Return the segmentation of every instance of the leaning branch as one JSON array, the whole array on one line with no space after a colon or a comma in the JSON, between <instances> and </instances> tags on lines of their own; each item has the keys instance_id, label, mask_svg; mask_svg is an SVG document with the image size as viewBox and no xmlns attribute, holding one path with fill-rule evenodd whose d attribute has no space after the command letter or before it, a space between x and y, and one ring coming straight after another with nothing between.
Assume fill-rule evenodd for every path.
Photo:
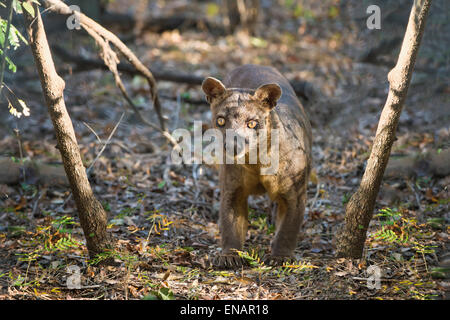
<instances>
[{"instance_id":1,"label":"leaning branch","mask_svg":"<svg viewBox=\"0 0 450 320\"><path fill-rule=\"evenodd\" d=\"M119 51L136 69L138 73L146 79L150 87L153 102L160 124L162 130L166 131L161 105L158 97L156 81L152 73L117 36L112 33L87 16L80 12L72 11L66 4L59 0L43 0L43 3L50 11L64 15L76 15L81 27L87 31L92 36L95 34L94 38L105 54L105 46L102 44L106 42L109 48L109 43L113 44ZM107 55L111 58L111 53ZM122 93L124 91L119 87ZM109 65L108 67L112 71Z\"/></svg>"}]
</instances>

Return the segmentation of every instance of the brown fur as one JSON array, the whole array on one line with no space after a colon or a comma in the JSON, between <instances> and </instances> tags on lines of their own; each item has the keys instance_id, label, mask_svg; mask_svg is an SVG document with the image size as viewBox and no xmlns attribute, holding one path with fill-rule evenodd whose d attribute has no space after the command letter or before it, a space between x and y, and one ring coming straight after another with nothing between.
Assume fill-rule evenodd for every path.
<instances>
[{"instance_id":1,"label":"brown fur","mask_svg":"<svg viewBox=\"0 0 450 320\"><path fill-rule=\"evenodd\" d=\"M221 164L219 174L221 197L219 217L219 227L221 235L222 254L215 259L215 265L223 267L238 266L243 262L233 253L234 249L241 250L246 236L248 224L248 212L247 199L249 195L267 193L272 201L277 202L276 231L271 246L271 260L281 261L292 256L297 243L297 237L302 224L306 201L306 190L311 164L311 131L309 121L302 106L288 82L275 68L252 65L245 65L232 70L225 79L223 85L218 79L208 78L203 82L202 87L211 106L213 126L219 130L243 128L248 131L247 124L250 119L259 121L258 129L266 130L269 134L275 128L279 130L279 169L275 175L261 175L262 164ZM226 119L225 126L219 127L216 120L219 116Z\"/></svg>"}]
</instances>

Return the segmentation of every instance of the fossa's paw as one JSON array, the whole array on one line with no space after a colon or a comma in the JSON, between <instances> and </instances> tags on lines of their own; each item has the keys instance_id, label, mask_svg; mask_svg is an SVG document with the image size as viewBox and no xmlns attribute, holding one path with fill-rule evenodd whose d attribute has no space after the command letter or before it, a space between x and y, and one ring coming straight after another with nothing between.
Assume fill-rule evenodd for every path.
<instances>
[{"instance_id":1,"label":"fossa's paw","mask_svg":"<svg viewBox=\"0 0 450 320\"><path fill-rule=\"evenodd\" d=\"M240 268L243 266L247 266L247 261L239 256L238 254L228 253L230 254L221 254L215 257L212 262L213 266L217 268L224 269L235 269Z\"/></svg>"},{"instance_id":2,"label":"fossa's paw","mask_svg":"<svg viewBox=\"0 0 450 320\"><path fill-rule=\"evenodd\" d=\"M268 255L264 258L264 262L266 265L273 266L281 266L286 263L290 263L294 260L292 256L282 256Z\"/></svg>"}]
</instances>

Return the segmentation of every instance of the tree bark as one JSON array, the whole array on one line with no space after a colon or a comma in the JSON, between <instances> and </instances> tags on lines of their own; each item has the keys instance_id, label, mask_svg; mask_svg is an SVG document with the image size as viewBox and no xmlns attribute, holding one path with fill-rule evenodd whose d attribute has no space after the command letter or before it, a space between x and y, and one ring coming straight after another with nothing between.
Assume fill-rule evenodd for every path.
<instances>
[{"instance_id":1,"label":"tree bark","mask_svg":"<svg viewBox=\"0 0 450 320\"><path fill-rule=\"evenodd\" d=\"M73 126L65 105L63 93L65 82L57 73L53 61L38 7L35 3L27 1L34 6L35 17L32 17L25 9L23 12L30 45L39 75L46 103L54 128L57 141L57 146L61 154L64 167L76 204L80 221L86 240L87 249L91 258L111 247L111 241L106 231L107 221L107 215L101 204L95 197L89 183L84 165L83 165Z\"/></svg>"},{"instance_id":2,"label":"tree bark","mask_svg":"<svg viewBox=\"0 0 450 320\"><path fill-rule=\"evenodd\" d=\"M390 86L388 96L384 107L382 111L372 149L360 186L348 203L346 208L345 225L338 235L336 253L338 257L358 258L362 257L367 230L372 217L376 199L394 140L397 127L408 89L424 29L427 15L431 4L431 0L415 0L412 8L397 64L388 74L388 78Z\"/></svg>"}]
</instances>

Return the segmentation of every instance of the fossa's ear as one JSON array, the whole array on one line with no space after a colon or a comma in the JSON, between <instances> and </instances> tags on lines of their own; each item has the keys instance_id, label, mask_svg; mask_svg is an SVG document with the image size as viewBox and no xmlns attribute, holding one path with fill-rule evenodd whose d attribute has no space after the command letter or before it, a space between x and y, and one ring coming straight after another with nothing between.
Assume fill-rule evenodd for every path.
<instances>
[{"instance_id":1,"label":"fossa's ear","mask_svg":"<svg viewBox=\"0 0 450 320\"><path fill-rule=\"evenodd\" d=\"M208 77L203 81L202 85L202 89L204 92L206 96L206 100L210 103L215 99L221 96L226 92L226 88L225 87L221 81L217 79L212 77Z\"/></svg>"},{"instance_id":2,"label":"fossa's ear","mask_svg":"<svg viewBox=\"0 0 450 320\"><path fill-rule=\"evenodd\" d=\"M277 84L272 83L274 84L266 84L259 87L255 92L253 96L254 98L262 103L264 107L271 109L275 107L279 98L281 97L282 91L281 87Z\"/></svg>"}]
</instances>

